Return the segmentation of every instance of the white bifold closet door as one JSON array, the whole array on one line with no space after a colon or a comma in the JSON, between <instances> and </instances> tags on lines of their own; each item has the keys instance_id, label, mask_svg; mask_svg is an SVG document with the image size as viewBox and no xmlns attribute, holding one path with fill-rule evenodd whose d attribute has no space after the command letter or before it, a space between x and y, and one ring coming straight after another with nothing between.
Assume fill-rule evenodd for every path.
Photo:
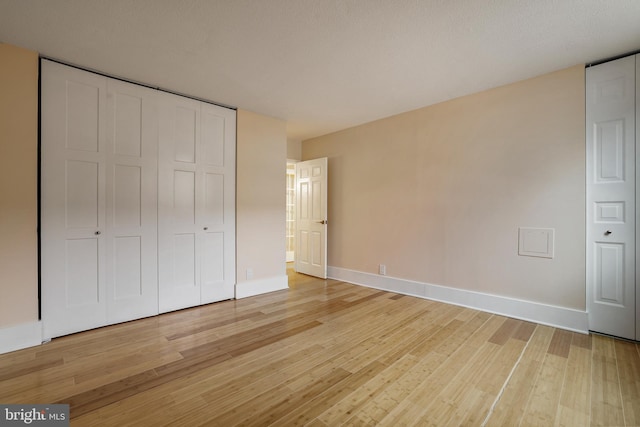
<instances>
[{"instance_id":1,"label":"white bifold closet door","mask_svg":"<svg viewBox=\"0 0 640 427\"><path fill-rule=\"evenodd\" d=\"M157 111L154 91L48 61L42 60L41 234L42 312L44 338L49 338L119 322L157 314Z\"/></svg>"},{"instance_id":2,"label":"white bifold closet door","mask_svg":"<svg viewBox=\"0 0 640 427\"><path fill-rule=\"evenodd\" d=\"M640 340L640 271L638 267L638 233L640 226L640 210L637 205L640 198L640 153L637 129L640 129L640 115L637 104L640 99L637 80L640 75L640 56L635 55L587 68L586 77L586 123L587 151L586 155L587 243L587 305L589 313L589 326L591 330L634 340Z\"/></svg>"},{"instance_id":3,"label":"white bifold closet door","mask_svg":"<svg viewBox=\"0 0 640 427\"><path fill-rule=\"evenodd\" d=\"M206 303L234 298L235 284L235 162L236 114L234 110L162 93L159 99L159 225L158 229L159 249L159 310L164 312Z\"/></svg>"},{"instance_id":4,"label":"white bifold closet door","mask_svg":"<svg viewBox=\"0 0 640 427\"><path fill-rule=\"evenodd\" d=\"M42 60L41 236L42 316L45 339L182 308L233 298L235 287L235 158L236 114L233 110L124 82L49 61Z\"/></svg>"}]
</instances>

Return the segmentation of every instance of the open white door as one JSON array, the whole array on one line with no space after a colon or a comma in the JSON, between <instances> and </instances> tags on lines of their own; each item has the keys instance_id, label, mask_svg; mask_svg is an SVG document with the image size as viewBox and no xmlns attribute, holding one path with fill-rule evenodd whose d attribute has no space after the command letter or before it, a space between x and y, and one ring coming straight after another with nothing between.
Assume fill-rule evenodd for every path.
<instances>
[{"instance_id":1,"label":"open white door","mask_svg":"<svg viewBox=\"0 0 640 427\"><path fill-rule=\"evenodd\" d=\"M302 162L296 163L296 243L295 268L297 272L325 279L327 275L327 184L328 162L326 157Z\"/></svg>"},{"instance_id":2,"label":"open white door","mask_svg":"<svg viewBox=\"0 0 640 427\"><path fill-rule=\"evenodd\" d=\"M589 315L589 329L596 331L630 339L636 339L635 328L636 321L635 238L635 191L636 169L635 106L635 57L629 57L587 68L586 85L587 115L586 119L587 153L586 173L587 203L587 300Z\"/></svg>"}]
</instances>

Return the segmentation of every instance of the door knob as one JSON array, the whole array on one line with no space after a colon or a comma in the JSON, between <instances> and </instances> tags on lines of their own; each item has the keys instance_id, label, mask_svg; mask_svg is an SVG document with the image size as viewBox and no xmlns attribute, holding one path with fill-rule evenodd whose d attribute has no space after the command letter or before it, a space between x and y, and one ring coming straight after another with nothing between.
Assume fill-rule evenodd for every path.
<instances>
[{"instance_id":1,"label":"door knob","mask_svg":"<svg viewBox=\"0 0 640 427\"><path fill-rule=\"evenodd\" d=\"M94 234L96 235L100 235L101 233L102 232L98 230L97 232L96 230Z\"/></svg>"},{"instance_id":2,"label":"door knob","mask_svg":"<svg viewBox=\"0 0 640 427\"><path fill-rule=\"evenodd\" d=\"M208 227L204 227L205 232L207 229L208 231Z\"/></svg>"},{"instance_id":3,"label":"door knob","mask_svg":"<svg viewBox=\"0 0 640 427\"><path fill-rule=\"evenodd\" d=\"M323 225L328 223L328 222L327 220L323 220L321 221L316 221L316 223L318 223L323 224Z\"/></svg>"},{"instance_id":4,"label":"door knob","mask_svg":"<svg viewBox=\"0 0 640 427\"><path fill-rule=\"evenodd\" d=\"M609 230L608 230L606 231L605 231L604 235L607 236L608 236L613 233Z\"/></svg>"}]
</instances>

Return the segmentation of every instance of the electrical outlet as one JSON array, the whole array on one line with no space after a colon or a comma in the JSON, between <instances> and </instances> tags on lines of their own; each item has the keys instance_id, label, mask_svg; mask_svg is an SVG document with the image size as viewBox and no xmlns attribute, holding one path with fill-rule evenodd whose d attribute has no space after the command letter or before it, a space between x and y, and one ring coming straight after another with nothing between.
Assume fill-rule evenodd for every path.
<instances>
[{"instance_id":1,"label":"electrical outlet","mask_svg":"<svg viewBox=\"0 0 640 427\"><path fill-rule=\"evenodd\" d=\"M247 268L246 271L246 279L249 280L253 279L253 269L251 268Z\"/></svg>"},{"instance_id":2,"label":"electrical outlet","mask_svg":"<svg viewBox=\"0 0 640 427\"><path fill-rule=\"evenodd\" d=\"M386 275L386 265L382 264L380 264L379 267L379 274L382 275Z\"/></svg>"}]
</instances>

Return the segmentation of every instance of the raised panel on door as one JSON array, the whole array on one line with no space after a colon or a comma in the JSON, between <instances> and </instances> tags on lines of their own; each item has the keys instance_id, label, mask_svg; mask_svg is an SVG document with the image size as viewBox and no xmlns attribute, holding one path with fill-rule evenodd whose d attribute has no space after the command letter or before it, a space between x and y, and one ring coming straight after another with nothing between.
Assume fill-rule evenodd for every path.
<instances>
[{"instance_id":1,"label":"raised panel on door","mask_svg":"<svg viewBox=\"0 0 640 427\"><path fill-rule=\"evenodd\" d=\"M587 302L589 314L589 326L591 330L632 339L636 337L636 293L635 266L636 262L635 219L636 144L635 127L635 58L624 58L619 60L589 68L587 72L587 279Z\"/></svg>"},{"instance_id":2,"label":"raised panel on door","mask_svg":"<svg viewBox=\"0 0 640 427\"><path fill-rule=\"evenodd\" d=\"M116 303L133 299L138 299L144 295L144 291L142 281L143 258L142 247L142 238L139 236L120 236L114 238L114 244L113 255L114 259L113 268L113 299Z\"/></svg>"},{"instance_id":3,"label":"raised panel on door","mask_svg":"<svg viewBox=\"0 0 640 427\"><path fill-rule=\"evenodd\" d=\"M141 226L142 220L141 212L142 208L142 168L139 166L123 165L115 165L113 171L113 190L112 205L113 219L112 226L117 227L136 228Z\"/></svg>"},{"instance_id":4,"label":"raised panel on door","mask_svg":"<svg viewBox=\"0 0 640 427\"><path fill-rule=\"evenodd\" d=\"M228 289L225 289L225 252L225 234L222 232L205 232L202 238L202 255L203 259L201 272L202 272L201 282L202 286L201 293L202 303L217 301L232 298L234 294L229 294ZM233 292L233 287L230 291Z\"/></svg>"},{"instance_id":5,"label":"raised panel on door","mask_svg":"<svg viewBox=\"0 0 640 427\"><path fill-rule=\"evenodd\" d=\"M192 233L177 234L174 234L173 251L174 255L173 260L174 267L173 272L173 284L175 288L182 289L185 293L189 293L192 289L196 289L199 284L196 279L195 269L196 265L196 235Z\"/></svg>"},{"instance_id":6,"label":"raised panel on door","mask_svg":"<svg viewBox=\"0 0 640 427\"><path fill-rule=\"evenodd\" d=\"M203 160L206 165L212 166L225 167L225 141L229 139L225 137L225 129L235 124L226 122L230 122L228 112L222 111L218 108L211 106L205 106L201 115L202 121L201 129L202 141L202 154Z\"/></svg>"},{"instance_id":7,"label":"raised panel on door","mask_svg":"<svg viewBox=\"0 0 640 427\"><path fill-rule=\"evenodd\" d=\"M225 197L224 175L217 173L204 173L204 201L203 222L206 227L210 227L223 225L225 221L225 217L224 213L225 209Z\"/></svg>"},{"instance_id":8,"label":"raised panel on door","mask_svg":"<svg viewBox=\"0 0 640 427\"><path fill-rule=\"evenodd\" d=\"M315 267L322 267L324 254L323 253L323 234L314 230L311 234L311 244L310 244L312 256L311 257L311 265Z\"/></svg>"},{"instance_id":9,"label":"raised panel on door","mask_svg":"<svg viewBox=\"0 0 640 427\"><path fill-rule=\"evenodd\" d=\"M79 77L76 81L71 76L65 82L66 87L65 94L65 118L66 130L65 145L67 149L91 152L95 153L99 151L100 130L99 122L101 98L104 98L104 87L103 82L89 82L85 76L79 76L77 72L72 72Z\"/></svg>"},{"instance_id":10,"label":"raised panel on door","mask_svg":"<svg viewBox=\"0 0 640 427\"><path fill-rule=\"evenodd\" d=\"M180 105L176 105L173 110L174 130L173 134L174 150L174 160L189 163L195 163L196 159L196 148L197 128L199 116L197 105L190 106Z\"/></svg>"},{"instance_id":11,"label":"raised panel on door","mask_svg":"<svg viewBox=\"0 0 640 427\"><path fill-rule=\"evenodd\" d=\"M148 116L149 110L148 100L143 103L143 98L149 98L153 96L149 93L146 94L134 92L141 92L142 88L135 88L128 85L123 88L124 84L118 84L111 82L109 86L113 92L110 96L113 104L112 108L113 120L113 152L117 155L128 156L139 158L142 156L143 132L143 107L145 110L145 121L154 118Z\"/></svg>"},{"instance_id":12,"label":"raised panel on door","mask_svg":"<svg viewBox=\"0 0 640 427\"><path fill-rule=\"evenodd\" d=\"M66 308L83 307L94 307L100 303L100 293L99 260L100 256L98 238L87 238L67 239L65 247L65 287L64 291Z\"/></svg>"},{"instance_id":13,"label":"raised panel on door","mask_svg":"<svg viewBox=\"0 0 640 427\"><path fill-rule=\"evenodd\" d=\"M297 238L296 257L296 261L297 269L299 270L305 266L310 264L311 262L309 254L310 250L310 243L309 234L308 230L300 230Z\"/></svg>"},{"instance_id":14,"label":"raised panel on door","mask_svg":"<svg viewBox=\"0 0 640 427\"><path fill-rule=\"evenodd\" d=\"M625 303L624 299L625 295L625 276L624 272L625 250L625 245L617 243L596 243L595 248L596 252L595 257L595 278L594 299L597 303L623 307Z\"/></svg>"},{"instance_id":15,"label":"raised panel on door","mask_svg":"<svg viewBox=\"0 0 640 427\"><path fill-rule=\"evenodd\" d=\"M299 219L306 221L311 220L309 213L312 211L309 206L311 202L310 191L310 183L307 181L299 182L298 191L299 205L298 203L299 211Z\"/></svg>"},{"instance_id":16,"label":"raised panel on door","mask_svg":"<svg viewBox=\"0 0 640 427\"><path fill-rule=\"evenodd\" d=\"M150 89L127 83L108 79L107 90L108 97L107 134L108 169L107 174L107 277L108 323L120 322L158 314L157 251L157 147L158 129L157 104L155 92Z\"/></svg>"},{"instance_id":17,"label":"raised panel on door","mask_svg":"<svg viewBox=\"0 0 640 427\"><path fill-rule=\"evenodd\" d=\"M311 219L309 215L311 211L310 206L311 201L310 194L310 184L308 181L309 174L307 166L301 165L297 165L297 170L298 180L296 196L297 196L297 217L296 221L297 235L296 257L295 261L296 271L301 272L308 271L311 267L311 254L310 221Z\"/></svg>"},{"instance_id":18,"label":"raised panel on door","mask_svg":"<svg viewBox=\"0 0 640 427\"><path fill-rule=\"evenodd\" d=\"M65 166L65 181L64 193L66 225L67 229L84 229L89 228L98 229L100 220L100 208L99 204L100 194L100 161L89 161L67 160Z\"/></svg>"},{"instance_id":19,"label":"raised panel on door","mask_svg":"<svg viewBox=\"0 0 640 427\"><path fill-rule=\"evenodd\" d=\"M595 183L621 183L625 181L625 167L624 120L619 119L610 121L596 122L593 124L594 134Z\"/></svg>"},{"instance_id":20,"label":"raised panel on door","mask_svg":"<svg viewBox=\"0 0 640 427\"><path fill-rule=\"evenodd\" d=\"M44 338L50 338L100 326L106 323L106 309L105 268L105 225L106 141L105 135L106 78L47 61L42 60L41 110L42 143L41 156L41 237L42 317Z\"/></svg>"}]
</instances>

